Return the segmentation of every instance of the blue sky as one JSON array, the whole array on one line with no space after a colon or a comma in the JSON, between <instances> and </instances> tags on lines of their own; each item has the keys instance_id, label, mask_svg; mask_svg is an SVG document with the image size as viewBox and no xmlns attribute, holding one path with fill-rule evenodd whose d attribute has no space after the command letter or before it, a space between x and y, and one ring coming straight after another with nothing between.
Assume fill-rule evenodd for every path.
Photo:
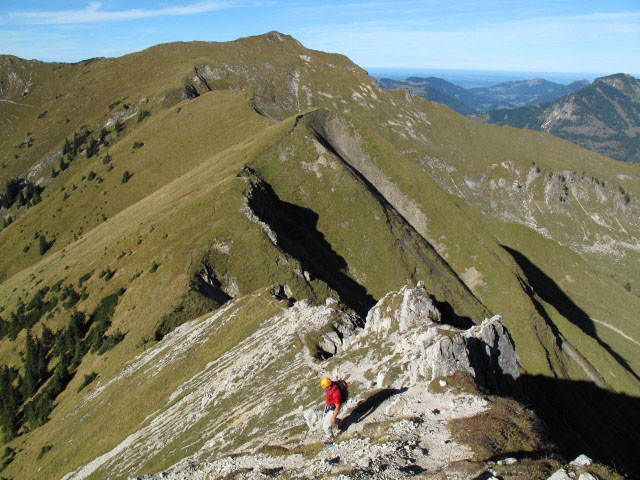
<instances>
[{"instance_id":1,"label":"blue sky","mask_svg":"<svg viewBox=\"0 0 640 480\"><path fill-rule=\"evenodd\" d=\"M463 69L556 72L640 73L640 0L577 1L545 0L497 1L457 0L325 1L231 0L81 1L59 1L1 0L0 5L0 53L49 61L76 61L97 56L119 56L160 43L191 40L224 41L274 30L292 35L309 48L345 54L362 67Z\"/></svg>"}]
</instances>

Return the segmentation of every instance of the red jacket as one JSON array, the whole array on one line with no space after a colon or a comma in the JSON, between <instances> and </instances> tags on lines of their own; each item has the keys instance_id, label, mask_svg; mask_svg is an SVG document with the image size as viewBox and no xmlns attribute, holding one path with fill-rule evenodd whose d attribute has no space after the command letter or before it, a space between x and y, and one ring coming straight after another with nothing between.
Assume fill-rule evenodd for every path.
<instances>
[{"instance_id":1,"label":"red jacket","mask_svg":"<svg viewBox=\"0 0 640 480\"><path fill-rule=\"evenodd\" d=\"M325 405L339 405L342 399L341 392L334 381L331 386L326 390L326 396Z\"/></svg>"}]
</instances>

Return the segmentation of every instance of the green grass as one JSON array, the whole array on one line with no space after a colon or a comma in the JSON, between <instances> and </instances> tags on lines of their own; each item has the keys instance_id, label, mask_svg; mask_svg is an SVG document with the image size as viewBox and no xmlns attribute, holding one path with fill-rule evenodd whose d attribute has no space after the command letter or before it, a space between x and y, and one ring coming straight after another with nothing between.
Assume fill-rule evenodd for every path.
<instances>
[{"instance_id":1,"label":"green grass","mask_svg":"<svg viewBox=\"0 0 640 480\"><path fill-rule=\"evenodd\" d=\"M450 421L447 426L456 440L470 446L474 452L476 459L485 461L498 455L507 457L514 454L527 454L538 457L542 453L551 454L554 448L543 435L543 430L538 418L534 414L515 401L500 397L492 397L489 406L488 410L469 418L455 419Z\"/></svg>"},{"instance_id":2,"label":"green grass","mask_svg":"<svg viewBox=\"0 0 640 480\"><path fill-rule=\"evenodd\" d=\"M44 285L80 284L74 307L87 313L95 310L104 296L125 288L112 312L110 332L125 335L113 349L86 357L52 414L51 421L33 433L18 438L11 445L22 449L6 475L27 468L44 442L53 445L42 474L53 478L103 453L136 429L179 383L167 371L140 390L132 378L106 396L114 411L100 410L83 424L71 424L67 417L78 407L82 379L96 372L103 381L114 377L154 336L156 329L188 299L194 273L205 259L227 291L264 296L273 285L288 285L293 297L317 303L337 296L335 288L318 278L307 281L299 274L306 262L270 242L259 225L248 221L242 209L251 180L267 182L281 201L302 208L314 222L310 227L335 259L344 259L335 274L358 284L375 300L408 282L426 280L428 290L477 323L490 312L502 314L516 342L521 365L529 373L584 378L584 373L565 356L520 283L523 273L499 244L508 244L530 258L588 314L640 339L633 313L639 298L631 293L640 280L632 255L616 264L608 256L580 255L527 229L486 217L488 202L477 198L463 199L443 191L419 162L433 156L456 168L452 178L461 186L465 175L482 175L494 165L510 159L521 170L539 167L542 179L555 178L573 171L604 181L591 189L614 189L621 202L620 184L633 207L640 196L636 181L638 166L618 164L545 134L471 123L442 106L417 99L407 100L402 92L378 92L379 102L367 95L369 106L360 104L350 95L370 82L365 72L340 56L310 51L287 38L284 42L268 37L242 39L232 44L189 43L163 45L117 59L103 59L72 65L35 63L15 60L20 75L33 74L33 88L27 97L15 90L13 98L36 109L7 103L1 123L0 157L7 166L0 171L0 180L17 177L51 153L53 162L39 174L47 179L41 202L28 209L9 209L15 221L0 232L0 297L6 312L15 308L19 297L27 301ZM390 199L406 218L401 218L330 152L323 152L320 163L311 125L319 112L296 120L295 113L322 107L341 114L345 129L337 134L352 139L361 154L412 203L403 210L401 198ZM615 389L638 395L639 386L596 342L549 305L548 313L563 335L575 345ZM50 166L58 168L63 140L86 127L96 134L111 115L150 111L142 120L121 120L124 130L107 134L107 142L92 159L81 154L53 179ZM180 379L218 357L254 330L259 319L276 311L245 299L240 323L225 327L224 336L210 341L211 353L199 353ZM196 64L220 69L225 74L211 84L215 89L187 102L179 97ZM596 334L638 369L634 344L599 323ZM0 339L0 362L18 366L25 335L21 332L15 341ZM147 472L180 459L187 440L182 439L144 467ZM216 307L194 300L194 307L171 319L169 328ZM300 69L300 83L312 91L311 101L300 89L296 98L288 86L293 68ZM481 306L458 279L473 266L483 281L470 287ZM70 312L59 310L43 321L53 330L67 325ZM411 127L418 140L388 124L400 119L424 117ZM548 217L549 228L568 217L588 220L570 199L568 215ZM54 244L42 257L32 245L37 231ZM404 220L418 208L428 220L413 231ZM522 180L499 167L488 179ZM88 438L83 453L68 446L79 438ZM551 231L555 235L580 228L570 223ZM247 78L230 72L238 64L252 73ZM240 173L245 164L256 170L255 179ZM316 71L309 69L300 55L309 55ZM636 220L620 217L627 229ZM313 400L310 386L303 400ZM134 142L144 143L144 148L132 149ZM121 183L126 171L135 175Z\"/></svg>"}]
</instances>

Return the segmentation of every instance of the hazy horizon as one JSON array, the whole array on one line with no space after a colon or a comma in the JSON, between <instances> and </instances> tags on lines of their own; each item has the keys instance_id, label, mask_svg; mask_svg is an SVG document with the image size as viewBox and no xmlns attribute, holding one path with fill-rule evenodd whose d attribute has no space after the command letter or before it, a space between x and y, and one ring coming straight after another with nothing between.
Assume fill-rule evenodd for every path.
<instances>
[{"instance_id":1,"label":"hazy horizon","mask_svg":"<svg viewBox=\"0 0 640 480\"><path fill-rule=\"evenodd\" d=\"M363 67L371 77L388 78L394 80L403 80L409 77L437 77L466 88L477 86L489 86L508 81L530 80L536 78L542 78L546 80L565 85L578 80L587 80L591 82L597 78L618 73L627 73L637 77L639 76L628 72L603 72L599 73L589 72L546 72L536 71L460 69L413 68Z\"/></svg>"}]
</instances>

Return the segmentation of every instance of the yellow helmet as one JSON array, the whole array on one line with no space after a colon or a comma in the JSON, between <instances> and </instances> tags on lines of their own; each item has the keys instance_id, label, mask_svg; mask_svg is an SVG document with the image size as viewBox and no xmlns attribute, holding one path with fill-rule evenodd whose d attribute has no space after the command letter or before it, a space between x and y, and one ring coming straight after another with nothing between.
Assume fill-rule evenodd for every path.
<instances>
[{"instance_id":1,"label":"yellow helmet","mask_svg":"<svg viewBox=\"0 0 640 480\"><path fill-rule=\"evenodd\" d=\"M323 377L320 382L321 387L324 389L325 389L331 385L331 380L327 377Z\"/></svg>"}]
</instances>

